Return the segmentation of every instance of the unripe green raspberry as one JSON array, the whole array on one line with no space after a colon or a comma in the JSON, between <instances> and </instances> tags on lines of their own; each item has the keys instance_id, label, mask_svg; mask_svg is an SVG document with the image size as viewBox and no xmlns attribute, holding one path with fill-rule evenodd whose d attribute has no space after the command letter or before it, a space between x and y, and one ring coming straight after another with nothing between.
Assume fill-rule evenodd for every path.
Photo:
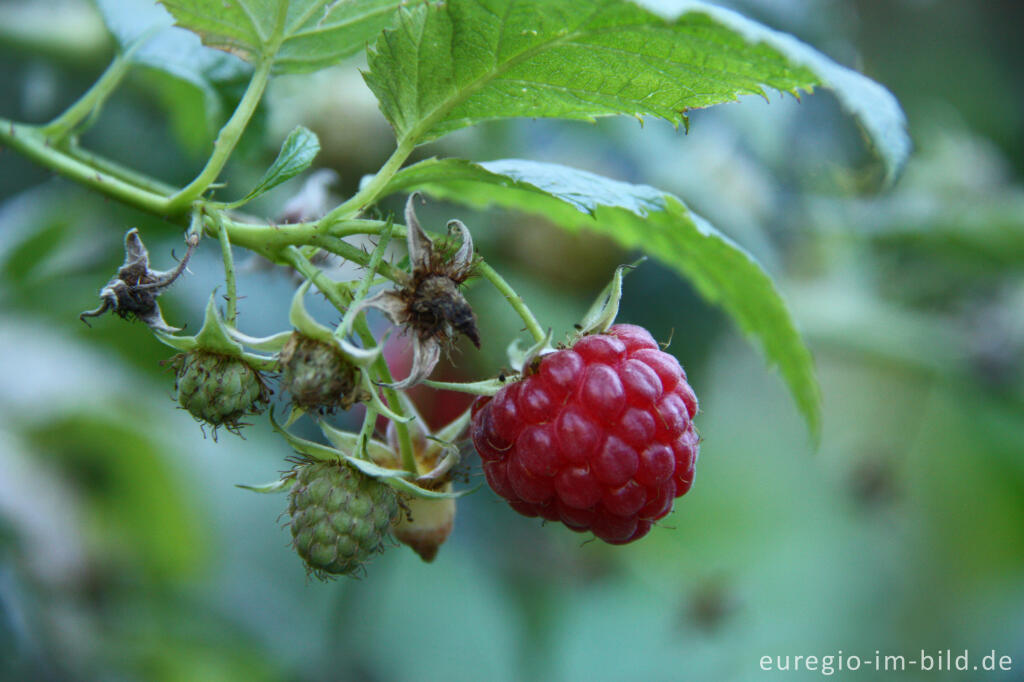
<instances>
[{"instance_id":1,"label":"unripe green raspberry","mask_svg":"<svg viewBox=\"0 0 1024 682\"><path fill-rule=\"evenodd\" d=\"M354 574L376 551L381 551L392 520L397 516L399 508L395 492L389 487L341 462L311 462L297 466L295 482L289 494L290 529L295 549L305 562L309 571L318 576Z\"/></svg>"},{"instance_id":2,"label":"unripe green raspberry","mask_svg":"<svg viewBox=\"0 0 1024 682\"><path fill-rule=\"evenodd\" d=\"M223 426L233 430L240 425L239 420L247 414L259 414L268 399L268 391L258 371L240 358L202 351L195 351L175 357L177 370L176 385L178 403L195 417L215 427Z\"/></svg>"},{"instance_id":3,"label":"unripe green raspberry","mask_svg":"<svg viewBox=\"0 0 1024 682\"><path fill-rule=\"evenodd\" d=\"M304 409L330 412L339 407L344 410L367 397L358 382L358 369L341 354L339 350L295 331L279 355L283 373L281 383L284 389L289 392L295 405Z\"/></svg>"}]
</instances>

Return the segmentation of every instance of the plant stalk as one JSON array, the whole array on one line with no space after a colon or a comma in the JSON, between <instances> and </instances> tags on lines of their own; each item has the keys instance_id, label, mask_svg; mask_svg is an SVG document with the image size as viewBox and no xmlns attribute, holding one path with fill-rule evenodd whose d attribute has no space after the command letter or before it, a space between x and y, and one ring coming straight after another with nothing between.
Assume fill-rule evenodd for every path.
<instances>
[{"instance_id":1,"label":"plant stalk","mask_svg":"<svg viewBox=\"0 0 1024 682\"><path fill-rule=\"evenodd\" d=\"M92 115L96 113L102 104L117 87L127 72L130 65L127 58L131 51L116 56L101 76L82 96L60 115L51 122L40 128L40 132L52 143L60 142Z\"/></svg>"},{"instance_id":2,"label":"plant stalk","mask_svg":"<svg viewBox=\"0 0 1024 682\"><path fill-rule=\"evenodd\" d=\"M268 82L273 64L272 60L267 59L259 63L242 98L231 117L220 130L214 144L212 153L206 165L193 181L169 199L169 211L180 210L202 195L218 177L229 159L262 97Z\"/></svg>"}]
</instances>

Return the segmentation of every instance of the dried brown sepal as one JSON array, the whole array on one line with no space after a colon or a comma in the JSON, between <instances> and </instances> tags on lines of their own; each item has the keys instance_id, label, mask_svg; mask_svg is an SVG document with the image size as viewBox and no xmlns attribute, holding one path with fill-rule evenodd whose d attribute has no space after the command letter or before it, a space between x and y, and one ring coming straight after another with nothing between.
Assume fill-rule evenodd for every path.
<instances>
[{"instance_id":1,"label":"dried brown sepal","mask_svg":"<svg viewBox=\"0 0 1024 682\"><path fill-rule=\"evenodd\" d=\"M115 276L100 290L101 305L95 309L80 314L80 319L88 324L86 317L96 317L110 310L124 319L139 319L155 330L173 334L181 329L170 327L164 320L156 299L184 272L196 243L189 240L186 254L174 269L167 271L155 271L150 268L148 252L141 239L136 228L132 228L125 235L125 260Z\"/></svg>"},{"instance_id":2,"label":"dried brown sepal","mask_svg":"<svg viewBox=\"0 0 1024 682\"><path fill-rule=\"evenodd\" d=\"M402 326L414 336L414 362L409 377L395 384L394 388L407 388L427 379L439 360L442 350L448 350L458 335L464 335L479 349L481 341L475 314L458 287L472 275L476 262L471 234L461 221L453 220L448 223L449 233L458 233L459 245L454 251L438 247L423 230L415 213L414 204L417 194L409 196L405 210L407 229L407 243L412 271L400 289L382 292L364 301L360 307L374 307L383 311L394 324Z\"/></svg>"}]
</instances>

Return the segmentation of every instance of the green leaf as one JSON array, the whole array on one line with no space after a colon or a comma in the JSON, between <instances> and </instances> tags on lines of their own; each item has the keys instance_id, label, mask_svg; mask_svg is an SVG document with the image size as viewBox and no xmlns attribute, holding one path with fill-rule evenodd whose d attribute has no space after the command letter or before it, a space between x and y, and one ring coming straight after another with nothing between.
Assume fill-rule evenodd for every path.
<instances>
[{"instance_id":1,"label":"green leaf","mask_svg":"<svg viewBox=\"0 0 1024 682\"><path fill-rule=\"evenodd\" d=\"M789 36L771 30L726 10L696 2L647 2L657 13L622 0L450 0L401 10L397 28L383 33L369 57L369 70L364 76L399 138L419 144L482 121L515 117L548 117L585 120L616 114L659 117L677 125L686 121L686 111L735 100L742 94L765 95L765 87L795 94L821 85L833 89L844 106L858 117L883 158L890 181L900 171L910 150L903 113L894 97L881 86L835 62Z\"/></svg>"},{"instance_id":2,"label":"green leaf","mask_svg":"<svg viewBox=\"0 0 1024 682\"><path fill-rule=\"evenodd\" d=\"M147 70L152 74L145 81L165 103L170 112L175 129L186 143L195 150L212 140L212 133L224 109L221 91L227 86L245 81L252 70L246 63L230 55L203 46L197 36L173 25L173 19L165 9L149 0L95 0L103 20L122 52L127 52L137 41L142 43L128 54L128 61ZM204 133L196 143L198 130ZM202 125L196 126L197 113Z\"/></svg>"},{"instance_id":3,"label":"green leaf","mask_svg":"<svg viewBox=\"0 0 1024 682\"><path fill-rule=\"evenodd\" d=\"M242 205L263 194L286 181L298 175L309 168L320 149L319 139L313 132L303 126L297 126L286 138L276 159L251 191L235 205Z\"/></svg>"},{"instance_id":4,"label":"green leaf","mask_svg":"<svg viewBox=\"0 0 1024 682\"><path fill-rule=\"evenodd\" d=\"M480 163L449 159L441 161L429 159L398 172L386 190L390 192L416 190L479 208L496 205L537 214L569 230L589 229L610 236L625 247L640 248L686 276L707 299L722 306L745 332L757 338L768 360L778 365L815 439L820 431L820 397L811 356L796 330L788 310L770 278L752 256L691 211L676 197L646 185L632 185L562 166L521 160L504 160Z\"/></svg>"},{"instance_id":5,"label":"green leaf","mask_svg":"<svg viewBox=\"0 0 1024 682\"><path fill-rule=\"evenodd\" d=\"M178 25L190 29L199 35L205 45L235 54L250 62L266 59L274 59L276 73L307 72L330 66L361 50L392 22L401 0L189 0L161 0L177 21Z\"/></svg>"}]
</instances>

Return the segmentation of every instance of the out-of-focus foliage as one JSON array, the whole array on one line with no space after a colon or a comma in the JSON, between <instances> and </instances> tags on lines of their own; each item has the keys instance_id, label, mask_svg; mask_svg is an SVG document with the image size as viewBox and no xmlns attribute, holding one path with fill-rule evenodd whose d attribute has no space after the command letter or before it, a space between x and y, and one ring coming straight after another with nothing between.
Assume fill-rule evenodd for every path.
<instances>
[{"instance_id":1,"label":"out-of-focus foliage","mask_svg":"<svg viewBox=\"0 0 1024 682\"><path fill-rule=\"evenodd\" d=\"M620 319L647 325L682 360L701 399L702 462L695 488L646 540L625 548L605 547L516 516L484 489L460 500L455 533L431 566L400 546L372 562L364 580L309 583L278 522L284 499L238 490L233 484L272 480L288 454L264 424L214 443L172 399L173 375L158 363L170 355L143 326L104 318L88 330L76 319L120 262L123 229L137 225L163 263L177 243L175 229L52 177L13 154L0 151L0 677L6 679L272 680L277 679L456 680L757 679L763 654L903 653L949 648L1013 655L1015 680L1024 666L1024 161L1024 118L1011 74L1019 75L1021 10L1011 3L750 1L735 6L796 35L892 87L907 108L917 149L904 176L889 195L864 196L874 174L857 132L829 98L745 100L692 116L688 136L663 124L503 122L453 134L422 153L563 163L673 192L752 252L775 276L814 352L824 399L822 449L813 456L798 414L783 387L725 321L667 268L649 262L627 277ZM434 225L456 216L471 226L479 246L558 336L580 317L615 265L633 258L605 236L559 232L537 216L477 211L431 202L420 217ZM295 125L307 125L323 142L317 164L336 168L345 194L388 153L388 126L350 65L275 82L264 112L230 169L231 197L253 188ZM0 94L4 115L46 121L92 82L111 54L90 5L62 1L46 22L0 21ZM90 146L173 182L196 171L181 139L211 141L205 116L165 115L165 102L202 101L177 79L134 74L84 136ZM239 280L241 323L253 335L278 330L293 289L288 277L253 265ZM220 268L217 249L200 248L186 277L160 300L166 317L197 329ZM521 325L485 286L469 291L483 328L503 340ZM455 364L495 373L504 361L502 344L485 342L482 354L456 353ZM299 186L292 180L260 196L252 206L273 215ZM228 103L237 92L213 86ZM957 678L937 671L919 679Z\"/></svg>"}]
</instances>

